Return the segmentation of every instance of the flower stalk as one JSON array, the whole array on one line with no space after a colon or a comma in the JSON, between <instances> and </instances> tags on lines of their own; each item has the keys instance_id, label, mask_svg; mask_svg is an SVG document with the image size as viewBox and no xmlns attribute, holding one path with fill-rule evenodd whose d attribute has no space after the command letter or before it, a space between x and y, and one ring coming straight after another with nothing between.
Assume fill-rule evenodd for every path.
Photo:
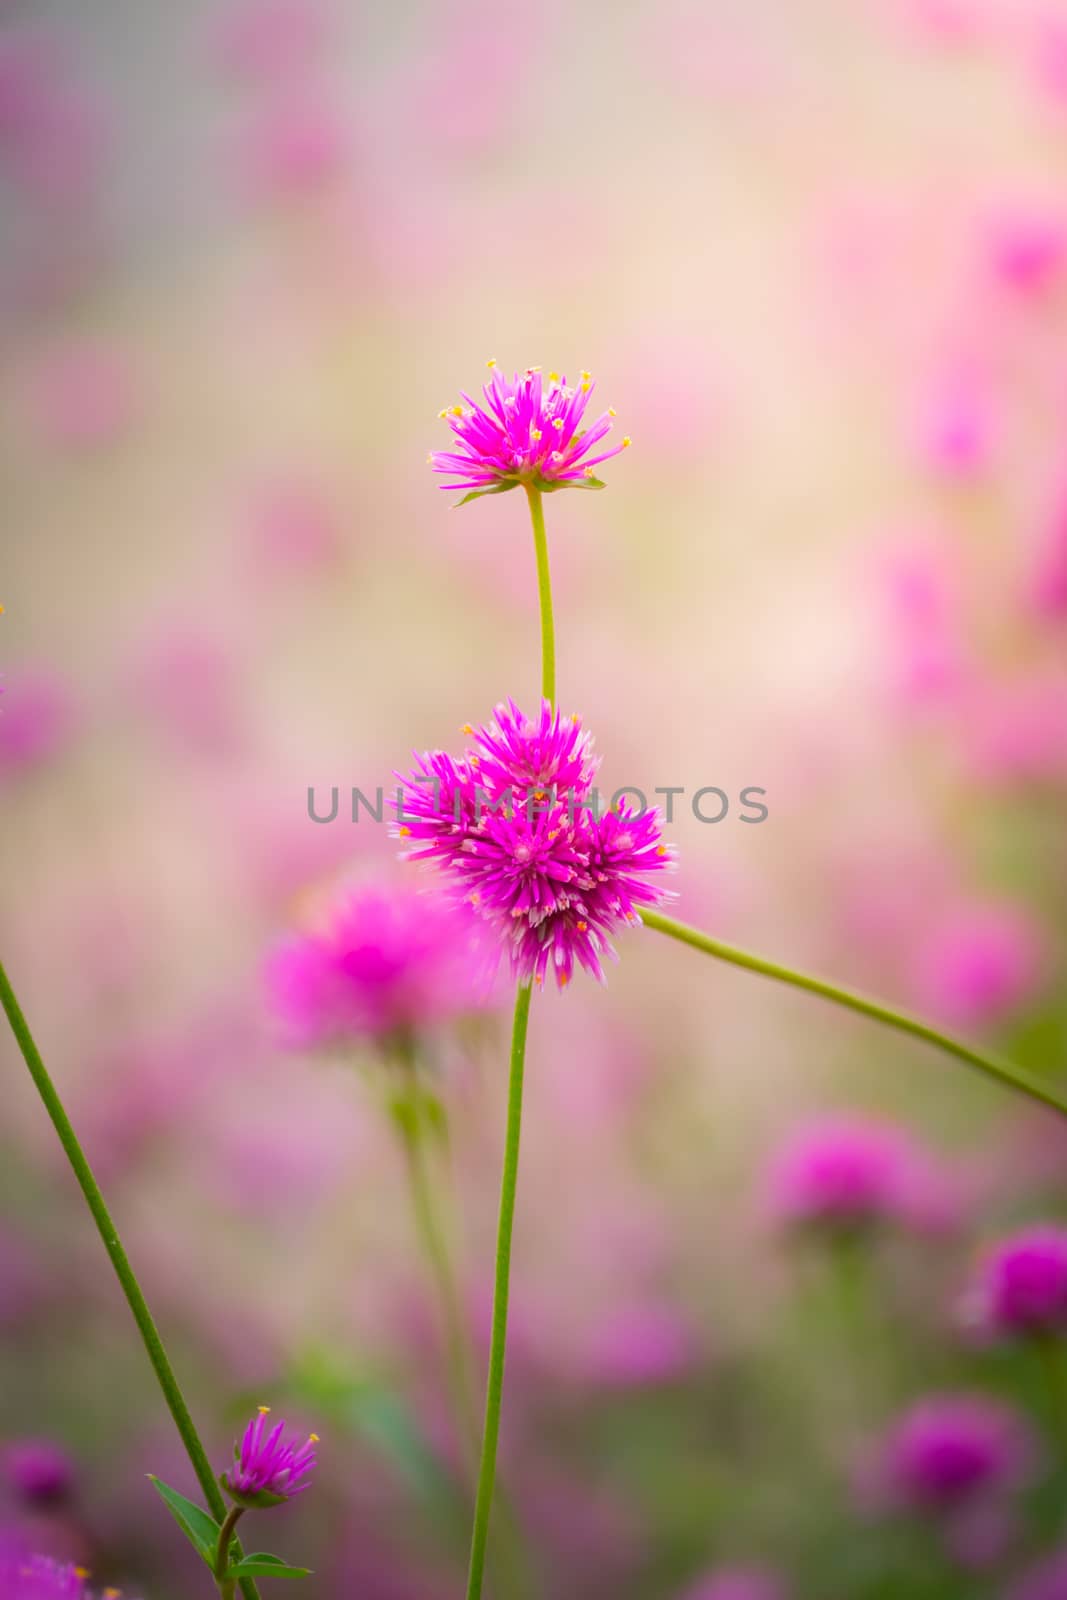
<instances>
[{"instance_id":1,"label":"flower stalk","mask_svg":"<svg viewBox=\"0 0 1067 1600\"><path fill-rule=\"evenodd\" d=\"M967 1064L991 1078L1018 1091L1067 1116L1067 1098L1054 1085L1008 1061L975 1049L917 1018L861 994L731 946L658 911L646 909L641 912L641 920L648 927L715 958L814 995L918 1039Z\"/></svg>"},{"instance_id":2,"label":"flower stalk","mask_svg":"<svg viewBox=\"0 0 1067 1600\"><path fill-rule=\"evenodd\" d=\"M226 1517L226 1505L157 1328L103 1196L55 1086L45 1066L2 964L0 964L0 1003L96 1225L130 1309L166 1403L212 1514L220 1521ZM239 1586L246 1600L259 1600L258 1588L252 1579L244 1578Z\"/></svg>"},{"instance_id":3,"label":"flower stalk","mask_svg":"<svg viewBox=\"0 0 1067 1600\"><path fill-rule=\"evenodd\" d=\"M234 1600L236 1580L226 1577L230 1564L230 1551L237 1523L244 1513L244 1507L234 1504L227 1514L220 1529L217 1547L214 1571L220 1594L221 1600Z\"/></svg>"}]
</instances>

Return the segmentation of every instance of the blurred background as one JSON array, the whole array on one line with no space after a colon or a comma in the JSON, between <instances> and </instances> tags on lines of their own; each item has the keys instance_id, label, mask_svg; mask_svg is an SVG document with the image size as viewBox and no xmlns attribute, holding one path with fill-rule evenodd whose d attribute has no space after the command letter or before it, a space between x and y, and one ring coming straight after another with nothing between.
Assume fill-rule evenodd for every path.
<instances>
[{"instance_id":1,"label":"blurred background","mask_svg":"<svg viewBox=\"0 0 1067 1600\"><path fill-rule=\"evenodd\" d=\"M676 806L678 914L721 936L905 1004L1050 1076L1067 1076L1064 976L1067 742L1067 4L1057 0L636 0L610 5L249 0L8 2L0 8L0 311L2 956L115 1212L217 1465L258 1402L323 1436L315 1491L257 1524L254 1542L316 1569L303 1593L367 1600L446 1600L463 1592L470 1497L432 1277L423 1262L382 1055L372 1036L314 1049L285 1036L263 976L270 951L341 885L408 883L385 826L346 820L350 786L370 794L419 749L452 747L507 694L531 706L540 673L533 554L521 495L453 511L424 460L448 438L438 410L485 380L485 363L592 371L634 447L605 467L606 493L548 499L562 702L595 732L606 785L721 787L732 803L718 825ZM1058 1338L991 1339L970 1290L991 1240L1067 1216L1067 1138L1059 1122L923 1049L634 930L608 980L538 997L532 1019L501 1464L508 1563L493 1600L761 1600L1067 1594L1067 1371ZM144 1473L195 1490L107 1263L13 1043L0 1039L0 1529L148 1600L187 1600L205 1584ZM429 1162L481 1391L502 1143L509 997L455 1006L419 1043L447 1133ZM335 824L308 820L310 786L342 794ZM764 788L767 821L746 827L737 796Z\"/></svg>"}]
</instances>

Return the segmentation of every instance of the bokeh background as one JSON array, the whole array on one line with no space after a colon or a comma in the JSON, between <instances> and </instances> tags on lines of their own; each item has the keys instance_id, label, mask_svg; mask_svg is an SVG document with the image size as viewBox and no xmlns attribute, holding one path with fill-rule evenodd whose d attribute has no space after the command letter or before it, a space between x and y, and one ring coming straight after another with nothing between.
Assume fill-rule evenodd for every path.
<instances>
[{"instance_id":1,"label":"bokeh background","mask_svg":"<svg viewBox=\"0 0 1067 1600\"><path fill-rule=\"evenodd\" d=\"M717 826L676 810L678 914L723 936L915 1007L1051 1076L1067 1073L1064 920L1067 736L1067 7L1058 0L632 0L619 4L193 0L7 1L0 17L1 660L2 956L94 1162L220 1469L247 1410L260 1401L323 1436L316 1490L257 1529L255 1543L316 1568L304 1593L367 1600L445 1600L462 1592L469 1515L432 1292L415 1240L403 1166L372 1063L288 1047L264 1002L264 955L333 880L404 873L385 827L345 822L345 802L512 695L529 706L539 683L534 559L521 495L451 511L424 459L445 441L438 410L501 365L591 369L634 447L606 467L607 492L546 501L556 589L560 698L595 730L607 783L723 788L733 803ZM501 1471L532 1598L999 1596L1067 1537L1063 1431L1029 1352L986 1347L968 1324L965 1287L984 1242L1021 1222L1067 1215L1067 1139L1056 1121L931 1053L634 930L603 991L587 978L537 1001L532 1024ZM186 1600L204 1584L144 1473L193 1487L110 1271L13 1044L0 1040L0 1525L148 1600ZM441 1168L471 1341L484 1361L502 1138L507 995L426 1042L451 1133ZM868 1465L892 1419L932 1390L978 1390L1018 1409L1034 1441L1027 1482L981 1500L968 1523L882 1505ZM893 1131L913 1155L907 1206L850 1252L783 1226L774 1162L797 1130L847 1115ZM308 821L307 787L342 789L336 824ZM745 826L736 799L746 785L766 789L767 821ZM60 1487L27 1469L26 1441L47 1444Z\"/></svg>"}]
</instances>

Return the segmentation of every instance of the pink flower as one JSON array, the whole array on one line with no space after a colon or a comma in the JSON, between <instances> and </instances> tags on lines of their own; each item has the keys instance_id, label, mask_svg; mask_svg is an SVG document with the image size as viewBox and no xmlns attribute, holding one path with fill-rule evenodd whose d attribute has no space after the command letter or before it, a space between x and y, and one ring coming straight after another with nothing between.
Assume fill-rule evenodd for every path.
<instances>
[{"instance_id":1,"label":"pink flower","mask_svg":"<svg viewBox=\"0 0 1067 1600\"><path fill-rule=\"evenodd\" d=\"M456 440L456 449L430 453L432 468L450 479L441 488L469 490L469 496L502 492L527 482L547 491L563 488L602 488L592 468L622 451L630 442L626 436L618 446L590 456L589 452L604 441L611 429L614 412L609 409L587 427L581 427L595 384L589 373L582 371L577 385L568 385L565 377L553 372L543 382L540 368L530 368L508 380L490 360L491 378L483 388L484 406L463 394L463 403L444 408L438 415L447 420Z\"/></svg>"},{"instance_id":2,"label":"pink flower","mask_svg":"<svg viewBox=\"0 0 1067 1600\"><path fill-rule=\"evenodd\" d=\"M385 1045L409 1039L413 1033L476 1007L483 990L470 913L408 883L394 884L383 880L345 889L324 907L314 927L287 937L270 953L264 972L270 1006L295 1045L322 1045L367 1040Z\"/></svg>"},{"instance_id":3,"label":"pink flower","mask_svg":"<svg viewBox=\"0 0 1067 1600\"><path fill-rule=\"evenodd\" d=\"M705 1575L685 1591L682 1600L785 1600L786 1590L780 1578L769 1569L763 1567L745 1566L717 1569Z\"/></svg>"},{"instance_id":4,"label":"pink flower","mask_svg":"<svg viewBox=\"0 0 1067 1600\"><path fill-rule=\"evenodd\" d=\"M633 810L626 801L600 815L592 785L598 763L578 717L564 717L544 700L536 720L526 718L513 701L497 706L494 721L480 728L464 728L472 743L461 759L439 751L418 757L415 771L404 780L397 804L398 831L412 859L434 859L445 871L452 891L488 922L519 981L542 983L551 970L561 990L570 981L577 963L603 982L602 956L614 956L609 937L625 924L640 924L639 906L661 903L667 892L646 879L672 864L656 810Z\"/></svg>"},{"instance_id":5,"label":"pink flower","mask_svg":"<svg viewBox=\"0 0 1067 1600\"><path fill-rule=\"evenodd\" d=\"M126 360L118 351L90 341L77 341L50 352L34 374L32 402L38 426L46 438L55 445L69 450L91 450L112 445L127 432L136 416L139 402L135 383Z\"/></svg>"},{"instance_id":6,"label":"pink flower","mask_svg":"<svg viewBox=\"0 0 1067 1600\"><path fill-rule=\"evenodd\" d=\"M219 56L224 65L236 74L252 80L276 81L306 70L319 58L326 40L329 6L326 0L235 0L225 10L218 22L216 36Z\"/></svg>"},{"instance_id":7,"label":"pink flower","mask_svg":"<svg viewBox=\"0 0 1067 1600\"><path fill-rule=\"evenodd\" d=\"M68 743L76 723L76 714L67 688L54 676L40 672L28 672L5 685L0 700L0 782L33 770L56 758Z\"/></svg>"},{"instance_id":8,"label":"pink flower","mask_svg":"<svg viewBox=\"0 0 1067 1600\"><path fill-rule=\"evenodd\" d=\"M934 378L923 397L918 426L919 450L932 468L948 476L961 479L974 477L988 466L995 444L996 426L991 397L985 384L978 374L962 366Z\"/></svg>"},{"instance_id":9,"label":"pink flower","mask_svg":"<svg viewBox=\"0 0 1067 1600\"><path fill-rule=\"evenodd\" d=\"M1016 207L1005 211L990 223L987 244L989 264L994 274L1003 286L1020 295L1035 296L1047 290L1062 273L1067 257L1067 227L1061 214L1040 209Z\"/></svg>"},{"instance_id":10,"label":"pink flower","mask_svg":"<svg viewBox=\"0 0 1067 1600\"><path fill-rule=\"evenodd\" d=\"M280 1422L264 1437L269 1407L260 1407L256 1416L248 1425L241 1441L234 1451L235 1467L219 1479L225 1490L238 1505L251 1508L268 1508L282 1503L306 1491L310 1486L310 1476L316 1465L315 1445L319 1442L317 1435L311 1434L303 1445L284 1436L285 1422Z\"/></svg>"},{"instance_id":11,"label":"pink flower","mask_svg":"<svg viewBox=\"0 0 1067 1600\"><path fill-rule=\"evenodd\" d=\"M1026 1228L998 1242L986 1252L965 1300L970 1319L981 1332L994 1335L1067 1336L1067 1229L1049 1224Z\"/></svg>"},{"instance_id":12,"label":"pink flower","mask_svg":"<svg viewBox=\"0 0 1067 1600\"><path fill-rule=\"evenodd\" d=\"M982 1394L954 1393L928 1396L912 1406L890 1430L882 1446L882 1471L890 1505L934 1513L953 1511L996 1492L1016 1487L1027 1477L1032 1458L1031 1442L1023 1420L1007 1406Z\"/></svg>"},{"instance_id":13,"label":"pink flower","mask_svg":"<svg viewBox=\"0 0 1067 1600\"><path fill-rule=\"evenodd\" d=\"M929 926L916 951L915 987L923 1008L954 1026L987 1027L1003 1020L1033 996L1040 984L1044 966L1043 944L1038 930L1025 909L1005 903L973 902L951 907Z\"/></svg>"},{"instance_id":14,"label":"pink flower","mask_svg":"<svg viewBox=\"0 0 1067 1600\"><path fill-rule=\"evenodd\" d=\"M849 1230L892 1221L912 1226L923 1214L915 1189L929 1186L932 1169L928 1159L904 1129L880 1120L850 1115L823 1117L794 1130L778 1154L771 1169L770 1196L776 1218L789 1225L815 1225Z\"/></svg>"}]
</instances>

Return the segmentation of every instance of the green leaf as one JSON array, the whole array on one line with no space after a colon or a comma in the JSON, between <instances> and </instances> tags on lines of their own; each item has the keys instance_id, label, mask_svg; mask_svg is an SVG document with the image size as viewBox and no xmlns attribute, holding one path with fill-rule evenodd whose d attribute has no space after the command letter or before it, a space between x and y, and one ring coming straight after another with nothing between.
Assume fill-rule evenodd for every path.
<instances>
[{"instance_id":1,"label":"green leaf","mask_svg":"<svg viewBox=\"0 0 1067 1600\"><path fill-rule=\"evenodd\" d=\"M153 1475L149 1475L151 1481L185 1535L193 1545L209 1567L214 1568L221 1526L205 1510Z\"/></svg>"},{"instance_id":2,"label":"green leaf","mask_svg":"<svg viewBox=\"0 0 1067 1600\"><path fill-rule=\"evenodd\" d=\"M268 1553L259 1552L245 1555L239 1563L230 1567L227 1574L228 1578L267 1576L297 1578L311 1575L311 1569L292 1567L279 1557Z\"/></svg>"},{"instance_id":3,"label":"green leaf","mask_svg":"<svg viewBox=\"0 0 1067 1600\"><path fill-rule=\"evenodd\" d=\"M551 493L569 489L588 490L601 490L607 487L605 482L593 476L585 477L579 482L557 482L545 481L539 482L538 486L543 493Z\"/></svg>"}]
</instances>

